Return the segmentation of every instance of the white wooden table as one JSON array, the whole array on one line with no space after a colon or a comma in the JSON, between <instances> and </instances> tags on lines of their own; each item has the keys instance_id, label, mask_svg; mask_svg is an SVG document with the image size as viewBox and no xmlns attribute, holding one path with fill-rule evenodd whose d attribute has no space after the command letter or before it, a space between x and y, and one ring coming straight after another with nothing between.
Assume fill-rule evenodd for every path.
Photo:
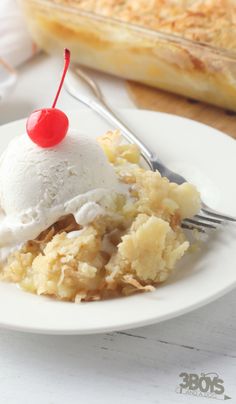
<instances>
[{"instance_id":1,"label":"white wooden table","mask_svg":"<svg viewBox=\"0 0 236 404\"><path fill-rule=\"evenodd\" d=\"M0 404L77 404L81 403L92 404L100 404L177 403L213 403L231 397L231 402L236 404L236 290L219 300L191 313L169 321L152 326L128 331L89 336L41 336L0 330ZM39 57L21 69L18 85L11 94L0 106L0 124L26 116L35 108L50 106L58 79L58 66L54 61L43 56ZM182 389L181 395L179 384L184 380L178 376L183 372L190 374L217 373L223 381L224 393L204 398L200 390ZM108 98L113 101L112 96L116 90L115 106L132 107L132 103L126 95L123 81L116 79L110 79L101 75L97 76ZM62 94L58 106L69 109L76 108L77 104L65 94Z\"/></svg>"}]
</instances>

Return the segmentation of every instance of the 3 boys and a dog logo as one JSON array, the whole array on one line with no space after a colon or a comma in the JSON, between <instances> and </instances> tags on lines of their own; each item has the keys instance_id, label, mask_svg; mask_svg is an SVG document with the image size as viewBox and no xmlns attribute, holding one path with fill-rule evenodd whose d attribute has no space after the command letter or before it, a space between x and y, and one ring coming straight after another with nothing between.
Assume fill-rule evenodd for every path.
<instances>
[{"instance_id":1,"label":"3 boys and a dog logo","mask_svg":"<svg viewBox=\"0 0 236 404\"><path fill-rule=\"evenodd\" d=\"M189 373L183 372L179 374L181 381L175 391L180 394L184 394L199 397L209 398L221 400L227 400L231 399L225 392L224 381L218 374L213 372L209 373L202 373L199 375L195 373Z\"/></svg>"}]
</instances>

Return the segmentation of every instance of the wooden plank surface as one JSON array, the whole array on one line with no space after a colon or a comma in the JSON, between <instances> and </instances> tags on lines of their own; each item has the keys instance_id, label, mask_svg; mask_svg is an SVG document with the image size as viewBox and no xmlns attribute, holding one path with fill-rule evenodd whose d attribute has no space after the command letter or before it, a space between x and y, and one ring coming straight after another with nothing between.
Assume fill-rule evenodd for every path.
<instances>
[{"instance_id":1,"label":"wooden plank surface","mask_svg":"<svg viewBox=\"0 0 236 404\"><path fill-rule=\"evenodd\" d=\"M127 81L127 87L128 91L133 101L139 108L152 110L169 113L189 118L206 124L222 131L235 138L236 138L236 113L231 111L224 110L213 106L192 100L149 87L135 82Z\"/></svg>"},{"instance_id":2,"label":"wooden plank surface","mask_svg":"<svg viewBox=\"0 0 236 404\"><path fill-rule=\"evenodd\" d=\"M229 403L236 403L236 314L235 310L236 290L221 299L193 312L172 320L151 326L128 331L86 336L48 336L28 334L0 330L1 357L0 374L0 395L2 404L63 404L67 403L74 404L84 403L89 404L213 404L225 399L222 394L216 399L180 394L176 391L182 380L179 376L180 372L196 373L196 374L216 372L224 382L225 394L230 398Z\"/></svg>"}]
</instances>

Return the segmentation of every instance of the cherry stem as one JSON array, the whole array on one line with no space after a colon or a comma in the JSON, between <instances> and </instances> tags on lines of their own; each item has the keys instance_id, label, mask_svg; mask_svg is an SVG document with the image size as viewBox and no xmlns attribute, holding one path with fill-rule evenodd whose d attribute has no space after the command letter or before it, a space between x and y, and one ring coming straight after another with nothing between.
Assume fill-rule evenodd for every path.
<instances>
[{"instance_id":1,"label":"cherry stem","mask_svg":"<svg viewBox=\"0 0 236 404\"><path fill-rule=\"evenodd\" d=\"M70 51L67 49L65 49L64 52L64 56L65 62L63 71L61 79L56 95L53 103L52 108L55 108L57 101L61 91L62 86L64 82L65 77L70 63Z\"/></svg>"}]
</instances>

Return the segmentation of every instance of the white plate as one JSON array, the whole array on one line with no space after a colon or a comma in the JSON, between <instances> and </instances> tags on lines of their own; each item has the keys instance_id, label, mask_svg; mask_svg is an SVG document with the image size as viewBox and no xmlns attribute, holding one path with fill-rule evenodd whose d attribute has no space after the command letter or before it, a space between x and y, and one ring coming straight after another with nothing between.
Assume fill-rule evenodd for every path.
<instances>
[{"instance_id":1,"label":"white plate","mask_svg":"<svg viewBox=\"0 0 236 404\"><path fill-rule=\"evenodd\" d=\"M151 324L175 317L201 306L221 296L233 288L236 284L236 227L231 226L216 233L200 252L186 256L181 262L175 275L154 292L106 301L76 304L55 301L49 298L32 295L19 289L13 284L0 283L0 325L12 329L39 333L64 334L85 334L124 329ZM172 168L178 170L199 186L206 201L213 207L229 214L236 215L235 203L236 199L235 177L236 169L236 144L234 140L211 128L193 121L170 115L148 111L132 110L124 110L119 112L141 138L158 153L164 162ZM93 113L87 110L78 110L69 114L71 127L95 137L102 133L110 127ZM11 138L23 132L25 121L17 121L0 128L0 152L2 152Z\"/></svg>"}]
</instances>

